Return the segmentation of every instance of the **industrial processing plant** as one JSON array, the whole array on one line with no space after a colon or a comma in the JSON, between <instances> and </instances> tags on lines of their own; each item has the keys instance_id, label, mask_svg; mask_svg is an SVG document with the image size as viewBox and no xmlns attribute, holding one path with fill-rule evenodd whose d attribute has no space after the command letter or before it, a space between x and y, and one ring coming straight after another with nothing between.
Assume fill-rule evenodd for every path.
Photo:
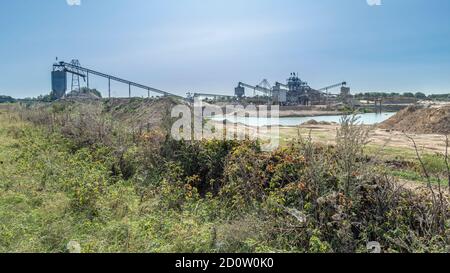
<instances>
[{"instance_id":1,"label":"industrial processing plant","mask_svg":"<svg viewBox=\"0 0 450 273\"><path fill-rule=\"evenodd\" d=\"M310 87L308 83L302 80L297 73L293 72L285 83L277 82L272 86L266 78L257 85L255 85L239 82L235 89L234 96L209 93L200 93L188 94L187 98L190 99L197 97L218 99L223 98L233 98L239 101L244 101L252 97L261 96L271 104L277 104L285 106L294 106L299 105L303 106L322 105L341 103L349 104L351 101L350 89L345 81L322 88L316 89ZM61 61L53 65L52 78L52 94L57 100L66 96L68 82L67 74L71 75L71 79L70 91L74 91L79 90L82 86L82 79L85 83L87 88L90 88L89 80L92 75L107 79L108 81L108 97L111 97L111 81L115 81L124 84L128 86L128 96L132 98L132 87L146 90L150 98L151 93L155 93L159 96L169 96L180 97L169 92L161 90L90 69L81 66L79 61L75 59L68 63ZM340 94L332 94L330 91L340 87Z\"/></svg>"},{"instance_id":2,"label":"industrial processing plant","mask_svg":"<svg viewBox=\"0 0 450 273\"><path fill-rule=\"evenodd\" d=\"M317 90L310 87L307 82L302 81L299 77L297 73L291 73L285 84L278 82L277 81L273 87L267 80L263 80L259 85L254 86L240 82L235 89L235 96L240 99L244 99L245 95L245 88L249 89L255 92L259 92L271 98L273 102L283 105L303 105L307 106L312 105L321 105L333 102L336 102L340 99L346 102L350 94L350 88L346 87L347 83L343 82L326 87ZM329 91L337 87L341 87L341 91L339 95L330 94Z\"/></svg>"}]
</instances>

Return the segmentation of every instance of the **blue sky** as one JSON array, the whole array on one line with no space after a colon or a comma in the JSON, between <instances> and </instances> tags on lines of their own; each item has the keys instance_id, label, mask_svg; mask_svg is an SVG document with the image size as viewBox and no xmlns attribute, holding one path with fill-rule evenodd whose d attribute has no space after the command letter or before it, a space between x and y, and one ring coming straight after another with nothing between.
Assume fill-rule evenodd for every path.
<instances>
[{"instance_id":1,"label":"blue sky","mask_svg":"<svg viewBox=\"0 0 450 273\"><path fill-rule=\"evenodd\" d=\"M291 72L296 72L315 89L344 80L348 81L354 92L383 91L395 92L416 91L431 93L450 93L450 0L382 0L382 6L369 6L366 0L131 0L81 0L81 6L69 6L65 0L3 0L0 7L0 93L17 97L35 96L50 92L50 70L56 56L61 60L79 59L84 66L182 95L188 92L231 93L239 81L256 84L266 77L270 82L284 81ZM96 78L90 84L105 92L107 81ZM114 96L127 95L127 86L113 86Z\"/></svg>"}]
</instances>

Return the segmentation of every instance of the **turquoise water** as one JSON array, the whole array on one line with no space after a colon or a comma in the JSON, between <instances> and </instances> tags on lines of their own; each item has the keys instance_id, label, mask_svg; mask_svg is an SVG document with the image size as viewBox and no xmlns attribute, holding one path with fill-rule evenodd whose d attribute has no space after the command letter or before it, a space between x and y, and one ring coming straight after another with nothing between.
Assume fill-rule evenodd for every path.
<instances>
[{"instance_id":1,"label":"turquoise water","mask_svg":"<svg viewBox=\"0 0 450 273\"><path fill-rule=\"evenodd\" d=\"M293 126L297 126L302 124L308 121L313 119L319 122L334 122L339 123L342 116L340 115L336 115L332 116L321 116L299 117L281 117L278 119L262 118L250 117L246 118L242 117L228 117L225 119L235 123L241 123L250 126L265 126L270 125ZM396 114L394 113L369 113L365 114L356 115L359 117L359 122L366 125L371 125L383 122ZM219 121L223 121L223 118L213 118L213 120Z\"/></svg>"}]
</instances>

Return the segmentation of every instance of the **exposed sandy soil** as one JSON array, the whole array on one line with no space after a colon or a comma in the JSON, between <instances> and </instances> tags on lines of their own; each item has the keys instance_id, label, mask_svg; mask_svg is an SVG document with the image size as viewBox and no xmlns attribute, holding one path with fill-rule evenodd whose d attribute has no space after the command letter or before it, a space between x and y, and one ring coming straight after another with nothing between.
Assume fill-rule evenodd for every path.
<instances>
[{"instance_id":1,"label":"exposed sandy soil","mask_svg":"<svg viewBox=\"0 0 450 273\"><path fill-rule=\"evenodd\" d=\"M370 133L370 144L381 147L403 149L414 151L413 143L411 141L408 136L414 139L419 149L424 152L435 153L445 153L445 136L441 134L417 134L405 133L398 131L392 131L375 128ZM316 140L332 144L335 142L336 131L339 126L337 125L305 125L300 127L305 135L306 131L311 130L313 138L316 136ZM281 134L286 133L291 134L298 130L295 128L283 127L281 130Z\"/></svg>"},{"instance_id":2,"label":"exposed sandy soil","mask_svg":"<svg viewBox=\"0 0 450 273\"><path fill-rule=\"evenodd\" d=\"M380 124L379 128L413 133L426 134L431 134L435 133L444 134L450 134L450 106L428 107L424 108L415 106L411 106L399 112L395 115L381 124Z\"/></svg>"},{"instance_id":3,"label":"exposed sandy soil","mask_svg":"<svg viewBox=\"0 0 450 273\"><path fill-rule=\"evenodd\" d=\"M386 147L392 147L409 149L413 150L413 145L411 141L408 137L412 137L415 141L419 149L430 152L439 153L445 153L445 136L438 134L416 134L404 133L397 131L388 131L379 129L375 129L371 134L371 140L373 144L383 145L386 143Z\"/></svg>"},{"instance_id":4,"label":"exposed sandy soil","mask_svg":"<svg viewBox=\"0 0 450 273\"><path fill-rule=\"evenodd\" d=\"M445 136L437 134L407 134L397 131L390 131L374 128L369 133L370 141L369 146L373 147L373 150L385 151L386 154L401 155L406 158L415 158L415 150L413 144L408 136L414 139L420 152L423 153L445 153ZM311 135L313 141L320 142L326 144L333 145L335 142L336 131L340 126L335 124L327 125L320 124L306 125L307 124L297 127L279 127L279 133L280 143L283 144L298 138L299 132L304 137ZM243 135L247 130L254 138L258 133L258 128L246 126L242 124L237 124L236 131ZM263 136L269 134L264 131Z\"/></svg>"}]
</instances>

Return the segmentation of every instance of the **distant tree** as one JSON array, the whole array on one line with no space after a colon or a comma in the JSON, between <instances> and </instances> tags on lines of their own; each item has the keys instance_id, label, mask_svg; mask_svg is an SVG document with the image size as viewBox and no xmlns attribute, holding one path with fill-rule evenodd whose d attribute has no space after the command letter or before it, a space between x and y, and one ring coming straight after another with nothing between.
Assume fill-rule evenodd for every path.
<instances>
[{"instance_id":1,"label":"distant tree","mask_svg":"<svg viewBox=\"0 0 450 273\"><path fill-rule=\"evenodd\" d=\"M403 97L414 98L415 96L413 93L409 92L405 92L404 94L403 92Z\"/></svg>"},{"instance_id":2,"label":"distant tree","mask_svg":"<svg viewBox=\"0 0 450 273\"><path fill-rule=\"evenodd\" d=\"M420 99L426 99L428 98L425 94L421 92L417 92L415 95L415 98Z\"/></svg>"},{"instance_id":3,"label":"distant tree","mask_svg":"<svg viewBox=\"0 0 450 273\"><path fill-rule=\"evenodd\" d=\"M9 103L17 101L13 98L9 96L1 95L0 96L0 103Z\"/></svg>"},{"instance_id":4,"label":"distant tree","mask_svg":"<svg viewBox=\"0 0 450 273\"><path fill-rule=\"evenodd\" d=\"M429 98L433 100L444 101L450 101L450 94L432 94L434 95L430 95Z\"/></svg>"},{"instance_id":5,"label":"distant tree","mask_svg":"<svg viewBox=\"0 0 450 273\"><path fill-rule=\"evenodd\" d=\"M42 95L38 96L36 100L42 102L51 102L56 100L57 99L53 92L52 92L48 95Z\"/></svg>"}]
</instances>

